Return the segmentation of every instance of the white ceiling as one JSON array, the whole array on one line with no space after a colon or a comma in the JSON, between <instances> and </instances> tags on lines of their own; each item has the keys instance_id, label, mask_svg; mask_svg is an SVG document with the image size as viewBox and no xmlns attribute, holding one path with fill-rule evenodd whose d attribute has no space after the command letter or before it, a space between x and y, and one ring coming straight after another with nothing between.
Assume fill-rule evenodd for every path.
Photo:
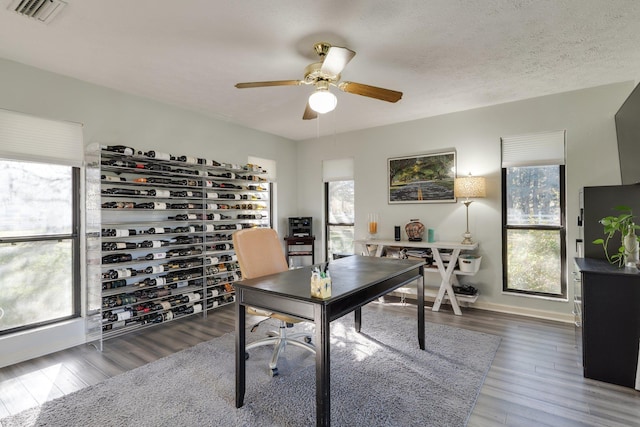
<instances>
[{"instance_id":1,"label":"white ceiling","mask_svg":"<svg viewBox=\"0 0 640 427\"><path fill-rule=\"evenodd\" d=\"M395 123L446 113L616 82L640 78L640 1L630 0L363 0L69 0L65 9L50 23L45 25L7 10L11 0L0 0L0 57L133 94L180 106L206 115L295 140ZM405 96L395 104L333 90L339 101L335 111L310 122L301 119L311 86L235 89L235 82L302 79L305 66L317 59L312 44L323 40L358 52L342 74L342 79L402 91Z\"/></svg>"}]
</instances>

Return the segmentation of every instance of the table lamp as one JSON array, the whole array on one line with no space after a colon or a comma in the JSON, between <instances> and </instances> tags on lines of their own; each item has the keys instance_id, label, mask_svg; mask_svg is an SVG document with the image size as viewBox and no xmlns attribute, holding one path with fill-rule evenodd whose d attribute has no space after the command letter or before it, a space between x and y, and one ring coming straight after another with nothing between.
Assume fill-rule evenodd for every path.
<instances>
[{"instance_id":1,"label":"table lamp","mask_svg":"<svg viewBox=\"0 0 640 427\"><path fill-rule=\"evenodd\" d=\"M484 177L475 177L470 174L465 177L455 178L454 185L454 197L461 197L465 198L464 203L466 207L466 231L463 235L464 238L461 244L472 244L471 234L469 230L469 219L468 210L469 206L472 202L471 198L482 198L486 196L486 185Z\"/></svg>"}]
</instances>

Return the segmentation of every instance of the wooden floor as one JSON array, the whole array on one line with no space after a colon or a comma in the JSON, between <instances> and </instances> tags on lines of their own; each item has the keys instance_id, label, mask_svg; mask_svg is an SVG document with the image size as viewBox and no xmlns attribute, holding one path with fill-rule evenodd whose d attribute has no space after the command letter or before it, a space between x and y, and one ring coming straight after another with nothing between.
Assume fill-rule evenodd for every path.
<instances>
[{"instance_id":1,"label":"wooden floor","mask_svg":"<svg viewBox=\"0 0 640 427\"><path fill-rule=\"evenodd\" d=\"M630 389L583 378L575 328L568 324L465 308L462 316L455 316L447 307L436 313L426 310L427 321L498 335L502 340L469 422L468 426L640 426L640 392ZM0 418L53 399L233 330L233 307L227 306L211 312L206 319L194 316L105 341L102 353L87 344L36 359L0 369ZM388 299L381 309L414 315L415 306Z\"/></svg>"}]
</instances>

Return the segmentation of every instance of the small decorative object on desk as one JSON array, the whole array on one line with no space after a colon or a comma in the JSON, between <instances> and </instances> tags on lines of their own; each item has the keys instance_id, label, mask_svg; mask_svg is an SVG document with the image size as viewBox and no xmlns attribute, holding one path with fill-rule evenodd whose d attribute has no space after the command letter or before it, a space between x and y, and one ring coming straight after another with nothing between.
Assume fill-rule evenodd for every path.
<instances>
[{"instance_id":1,"label":"small decorative object on desk","mask_svg":"<svg viewBox=\"0 0 640 427\"><path fill-rule=\"evenodd\" d=\"M639 243L635 231L636 225L632 222L628 228L628 233L624 236L623 241L624 250L625 254L625 267L636 267L639 261Z\"/></svg>"},{"instance_id":2,"label":"small decorative object on desk","mask_svg":"<svg viewBox=\"0 0 640 427\"><path fill-rule=\"evenodd\" d=\"M377 234L378 226L378 214L372 213L373 214L368 214L368 228L369 238L374 240Z\"/></svg>"},{"instance_id":3,"label":"small decorative object on desk","mask_svg":"<svg viewBox=\"0 0 640 427\"><path fill-rule=\"evenodd\" d=\"M312 272L310 284L311 288L311 296L317 298L325 299L331 297L331 278L329 272L327 269L328 264L327 263L321 271L321 267L314 267Z\"/></svg>"},{"instance_id":4,"label":"small decorative object on desk","mask_svg":"<svg viewBox=\"0 0 640 427\"><path fill-rule=\"evenodd\" d=\"M409 223L405 225L405 230L409 241L422 241L422 237L424 233L425 228L423 224L417 219L411 219Z\"/></svg>"}]
</instances>

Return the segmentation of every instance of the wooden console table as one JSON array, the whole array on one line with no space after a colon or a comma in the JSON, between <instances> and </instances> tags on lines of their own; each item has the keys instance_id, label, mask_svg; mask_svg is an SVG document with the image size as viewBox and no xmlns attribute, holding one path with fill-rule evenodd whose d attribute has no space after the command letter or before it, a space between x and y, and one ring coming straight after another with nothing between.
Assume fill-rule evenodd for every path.
<instances>
[{"instance_id":1,"label":"wooden console table","mask_svg":"<svg viewBox=\"0 0 640 427\"><path fill-rule=\"evenodd\" d=\"M478 242L469 245L456 242L419 242L387 240L356 240L355 243L362 245L364 255L373 256L381 257L386 247L416 248L423 249L431 249L437 268L424 268L424 273L437 272L441 275L441 283L435 298L432 311L439 311L444 298L448 297L456 315L462 315L458 299L464 299L470 302L475 302L478 295L468 296L455 295L452 285L459 285L456 275L463 275L472 276L476 273L463 272L455 268L461 251L466 250L474 250L478 248ZM446 267L443 262L441 250L451 250L449 263ZM371 253L370 247L376 246L375 252Z\"/></svg>"}]
</instances>

